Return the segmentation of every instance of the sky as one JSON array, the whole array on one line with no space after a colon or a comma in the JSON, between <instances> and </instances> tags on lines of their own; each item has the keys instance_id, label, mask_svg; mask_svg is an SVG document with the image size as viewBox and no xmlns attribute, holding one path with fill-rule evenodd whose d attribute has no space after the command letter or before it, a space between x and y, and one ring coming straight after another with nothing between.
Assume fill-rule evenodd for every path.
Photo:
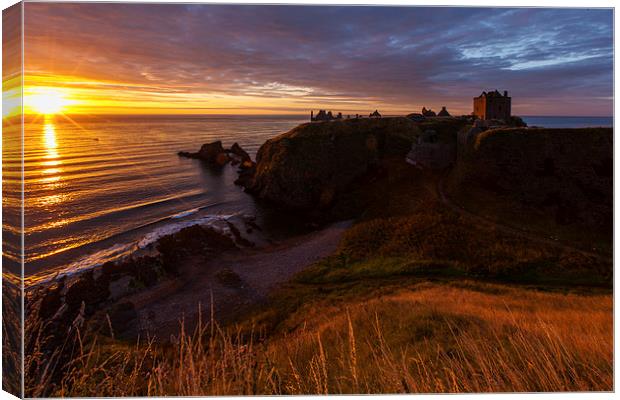
<instances>
[{"instance_id":1,"label":"sky","mask_svg":"<svg viewBox=\"0 0 620 400\"><path fill-rule=\"evenodd\" d=\"M26 109L31 98L30 112L44 111L46 102L59 103L47 110L96 114L129 113L262 114L304 114L320 108L346 113L368 113L376 109L387 115L417 112L424 106L438 111L444 105L453 114L469 114L472 110L472 99L484 90L507 90L512 97L514 115L556 115L609 116L613 114L613 14L611 9L362 7L310 6L269 6L162 4L25 3L24 57Z\"/></svg>"}]
</instances>

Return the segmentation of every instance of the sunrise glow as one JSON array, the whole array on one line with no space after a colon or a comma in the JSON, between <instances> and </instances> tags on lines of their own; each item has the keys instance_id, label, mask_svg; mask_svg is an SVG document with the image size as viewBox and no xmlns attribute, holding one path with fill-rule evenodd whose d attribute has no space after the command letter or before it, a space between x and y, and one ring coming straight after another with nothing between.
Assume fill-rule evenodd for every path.
<instances>
[{"instance_id":1,"label":"sunrise glow","mask_svg":"<svg viewBox=\"0 0 620 400\"><path fill-rule=\"evenodd\" d=\"M103 114L286 114L305 115L318 107L353 115L379 109L383 114L405 115L423 107L446 107L454 114L469 114L471 99L485 89L508 87L516 98L513 112L523 115L611 115L613 88L611 76L612 30L598 27L613 25L609 13L603 10L580 11L570 10L542 11L524 10L447 9L413 8L368 10L356 7L327 9L296 7L257 8L250 6L132 6L130 14L105 4L58 6L34 2L28 5L29 27L26 36L28 55L24 67L24 89L53 88L53 94L35 97L33 107L23 111L36 114L54 113L92 115ZM433 21L448 21L455 15L460 24L449 30ZM489 41L489 34L502 26L507 37ZM170 21L183 21L184 36L179 36L177 25ZM533 52L532 35L542 38ZM360 22L372 14L372 26ZM297 23L302 20L318 22L307 26ZM95 24L91 19L92 15L99 16Z\"/></svg>"},{"instance_id":2,"label":"sunrise glow","mask_svg":"<svg viewBox=\"0 0 620 400\"><path fill-rule=\"evenodd\" d=\"M60 114L66 112L71 104L75 104L74 100L70 99L67 91L61 89L50 87L29 87L24 97L25 113L48 115Z\"/></svg>"}]
</instances>

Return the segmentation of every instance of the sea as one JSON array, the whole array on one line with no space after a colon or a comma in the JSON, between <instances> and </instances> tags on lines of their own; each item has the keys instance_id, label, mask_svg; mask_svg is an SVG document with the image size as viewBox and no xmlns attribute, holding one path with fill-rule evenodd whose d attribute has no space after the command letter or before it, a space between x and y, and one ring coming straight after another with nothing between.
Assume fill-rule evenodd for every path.
<instances>
[{"instance_id":1,"label":"sea","mask_svg":"<svg viewBox=\"0 0 620 400\"><path fill-rule=\"evenodd\" d=\"M569 116L520 116L530 127L537 126L535 127L556 128L575 128L598 127L613 127L613 117L591 117Z\"/></svg>"},{"instance_id":2,"label":"sea","mask_svg":"<svg viewBox=\"0 0 620 400\"><path fill-rule=\"evenodd\" d=\"M236 167L228 165L220 169L213 169L196 160L179 157L178 151L197 151L203 143L221 140L226 148L237 142L254 158L259 148L266 140L308 121L306 116L155 116L138 116L40 117L26 122L24 132L24 225L25 273L28 285L49 279L59 273L75 272L123 257L154 242L160 237L196 223L206 224L236 215L251 215L275 234L288 235L286 221L273 206L258 203L233 182L237 178ZM9 244L18 242L18 220L11 217L17 213L19 203L5 193L19 191L21 170L20 153L10 138L3 134L3 210L3 234L16 240L4 240L5 251L17 253ZM612 118L590 117L540 117L528 116L523 119L530 125L549 127L613 126Z\"/></svg>"}]
</instances>

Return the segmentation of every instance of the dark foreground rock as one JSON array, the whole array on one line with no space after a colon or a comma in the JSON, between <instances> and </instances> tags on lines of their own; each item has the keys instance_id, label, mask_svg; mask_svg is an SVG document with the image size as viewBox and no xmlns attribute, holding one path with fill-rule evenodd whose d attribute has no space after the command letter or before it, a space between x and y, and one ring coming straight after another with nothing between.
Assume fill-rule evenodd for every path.
<instances>
[{"instance_id":1,"label":"dark foreground rock","mask_svg":"<svg viewBox=\"0 0 620 400\"><path fill-rule=\"evenodd\" d=\"M220 229L215 229L209 226L193 225L173 234L161 237L153 246L157 250L152 254L132 257L118 262L110 262L72 277L64 277L28 290L26 304L27 314L33 316L27 322L25 327L29 337L45 337L38 349L28 348L27 352L40 351L48 357L55 357L60 366L70 359L70 354L60 350L77 338L78 333L91 332L119 338L130 337L136 332L136 310L133 303L126 301L127 297L148 288L152 288L166 279L170 281L178 276L178 267L185 257L191 257L207 260L225 251L230 251L245 246L253 246L253 243L242 236L241 230L229 221L223 222L233 233L227 233ZM58 368L54 374L61 373Z\"/></svg>"},{"instance_id":2,"label":"dark foreground rock","mask_svg":"<svg viewBox=\"0 0 620 400\"><path fill-rule=\"evenodd\" d=\"M355 119L303 124L288 132L267 141L258 151L256 171L253 177L245 179L243 184L248 190L259 197L289 208L308 210L325 209L331 206L342 192L348 190L350 185L365 175L380 168L382 162L385 158L396 157L403 159L420 132L415 122L404 118Z\"/></svg>"}]
</instances>

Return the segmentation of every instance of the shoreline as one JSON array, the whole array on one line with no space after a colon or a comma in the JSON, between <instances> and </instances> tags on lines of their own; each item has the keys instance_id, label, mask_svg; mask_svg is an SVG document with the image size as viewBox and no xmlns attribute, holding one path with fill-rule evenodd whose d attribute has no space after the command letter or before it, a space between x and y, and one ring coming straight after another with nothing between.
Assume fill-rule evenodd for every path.
<instances>
[{"instance_id":1,"label":"shoreline","mask_svg":"<svg viewBox=\"0 0 620 400\"><path fill-rule=\"evenodd\" d=\"M200 254L190 254L183 262L177 278L147 290L141 291L124 299L135 304L137 316L136 323L132 328L130 336L140 335L152 338L158 341L165 340L179 331L179 322L183 319L185 329L192 330L199 316L199 309L204 316L213 311L215 319L219 322L229 322L252 307L263 302L273 290L285 283L297 273L335 251L344 232L353 222L349 220L331 224L322 229L291 238L259 248L244 248L223 253L205 263L200 263Z\"/></svg>"},{"instance_id":2,"label":"shoreline","mask_svg":"<svg viewBox=\"0 0 620 400\"><path fill-rule=\"evenodd\" d=\"M279 239L269 238L250 216L215 216L208 224L192 223L159 237L123 257L84 269L68 271L64 274L55 274L26 288L27 304L42 321L51 322L50 329L57 331L70 330L76 320L83 319L93 330L114 338L130 339L140 337L150 337L162 342L179 333L180 321L184 320L186 328L194 326L200 310L210 310L213 302L218 322L226 322L266 299L273 289L289 280L294 274L335 251L342 235L353 221L336 222L320 229Z\"/></svg>"},{"instance_id":3,"label":"shoreline","mask_svg":"<svg viewBox=\"0 0 620 400\"><path fill-rule=\"evenodd\" d=\"M128 240L113 242L107 246L89 253L70 262L47 269L43 269L25 277L24 282L26 290L30 290L38 286L48 284L63 277L71 278L100 267L108 262L121 263L131 258L150 254L153 246L161 238L167 235L174 234L187 227L198 225L213 226L220 222L239 216L243 216L243 210L236 213L227 213L209 214L184 220L173 215L112 236L91 244L109 242L116 237L129 235L134 232L138 232L154 225L155 229L142 231L140 235L134 238L125 237ZM219 205L211 204L203 207L200 211Z\"/></svg>"}]
</instances>

